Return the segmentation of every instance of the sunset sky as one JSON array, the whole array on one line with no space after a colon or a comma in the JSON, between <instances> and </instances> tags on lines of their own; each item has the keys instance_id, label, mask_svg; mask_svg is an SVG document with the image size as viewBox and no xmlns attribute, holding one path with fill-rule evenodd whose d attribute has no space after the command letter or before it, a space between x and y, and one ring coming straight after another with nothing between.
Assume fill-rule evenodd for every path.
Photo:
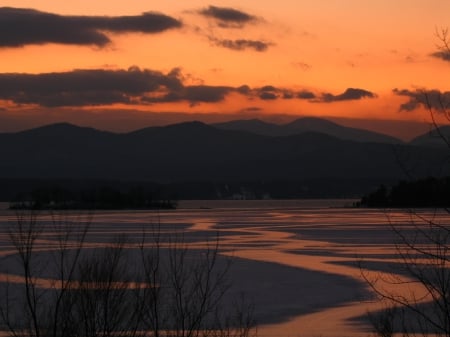
<instances>
[{"instance_id":1,"label":"sunset sky","mask_svg":"<svg viewBox=\"0 0 450 337\"><path fill-rule=\"evenodd\" d=\"M370 1L350 0L208 1L153 1L131 0L126 1L80 0L69 2L53 0L2 0L0 12L0 131L12 131L52 122L65 121L119 131L190 119L217 120L259 118L281 121L298 116L341 117L359 119L429 121L429 114L420 103L423 90L433 90L430 95L449 96L450 54L437 49L441 42L435 34L449 26L450 1L440 0L378 0Z\"/></svg>"}]
</instances>

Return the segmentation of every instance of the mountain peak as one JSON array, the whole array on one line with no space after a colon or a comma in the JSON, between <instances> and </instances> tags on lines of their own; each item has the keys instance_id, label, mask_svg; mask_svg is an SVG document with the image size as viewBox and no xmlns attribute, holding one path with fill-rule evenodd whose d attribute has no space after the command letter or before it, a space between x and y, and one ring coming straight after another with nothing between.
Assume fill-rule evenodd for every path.
<instances>
[{"instance_id":1,"label":"mountain peak","mask_svg":"<svg viewBox=\"0 0 450 337\"><path fill-rule=\"evenodd\" d=\"M366 130L346 127L326 119L315 117L302 117L283 125L272 124L257 119L243 120L239 120L223 123L214 124L216 127L227 130L234 130L245 131L267 136L287 136L309 132L322 133L340 139L361 142L399 143L402 143L399 139L386 135Z\"/></svg>"},{"instance_id":2,"label":"mountain peak","mask_svg":"<svg viewBox=\"0 0 450 337\"><path fill-rule=\"evenodd\" d=\"M273 124L256 118L254 119L235 120L221 123L212 124L214 127L225 130L240 131L250 132L255 134L267 136L280 136L284 134L281 131L279 125Z\"/></svg>"},{"instance_id":3,"label":"mountain peak","mask_svg":"<svg viewBox=\"0 0 450 337\"><path fill-rule=\"evenodd\" d=\"M194 121L190 121L173 124L168 125L163 128L178 128L182 129L187 128L210 128L210 126L202 122L195 120Z\"/></svg>"},{"instance_id":4,"label":"mountain peak","mask_svg":"<svg viewBox=\"0 0 450 337\"><path fill-rule=\"evenodd\" d=\"M61 122L57 123L51 124L41 126L27 130L22 131L18 133L25 134L61 134L79 131L84 130L96 131L98 130L88 127L83 127L79 126L66 122Z\"/></svg>"},{"instance_id":5,"label":"mountain peak","mask_svg":"<svg viewBox=\"0 0 450 337\"><path fill-rule=\"evenodd\" d=\"M343 127L338 124L333 122L326 119L315 117L302 117L300 118L295 120L289 123L285 124L286 127L298 127L298 126L314 128L317 127Z\"/></svg>"}]
</instances>

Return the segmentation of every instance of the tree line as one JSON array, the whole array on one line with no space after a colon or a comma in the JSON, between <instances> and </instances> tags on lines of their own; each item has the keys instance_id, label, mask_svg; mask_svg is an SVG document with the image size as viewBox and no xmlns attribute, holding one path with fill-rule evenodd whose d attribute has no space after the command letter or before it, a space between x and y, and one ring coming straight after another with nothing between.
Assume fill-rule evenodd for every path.
<instances>
[{"instance_id":1,"label":"tree line","mask_svg":"<svg viewBox=\"0 0 450 337\"><path fill-rule=\"evenodd\" d=\"M34 189L29 193L22 193L17 195L10 204L10 209L33 209L37 210L48 209L58 210L71 209L173 209L177 207L176 201L170 198L162 190L147 189L141 186L134 186L124 190L108 186L93 187L84 189L74 189L64 188L56 185L49 187L42 187Z\"/></svg>"},{"instance_id":2,"label":"tree line","mask_svg":"<svg viewBox=\"0 0 450 337\"><path fill-rule=\"evenodd\" d=\"M433 177L428 178L409 181L401 181L392 187L388 187L381 185L374 191L362 197L360 202L355 206L374 207L401 207L405 208L428 207L450 207L450 177L443 177L439 178Z\"/></svg>"}]
</instances>

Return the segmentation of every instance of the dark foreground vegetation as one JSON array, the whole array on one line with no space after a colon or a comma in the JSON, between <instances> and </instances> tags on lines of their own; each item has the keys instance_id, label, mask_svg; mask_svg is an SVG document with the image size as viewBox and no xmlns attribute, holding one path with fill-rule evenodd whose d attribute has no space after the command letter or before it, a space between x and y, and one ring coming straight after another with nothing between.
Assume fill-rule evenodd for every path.
<instances>
[{"instance_id":1,"label":"dark foreground vegetation","mask_svg":"<svg viewBox=\"0 0 450 337\"><path fill-rule=\"evenodd\" d=\"M64 212L56 212L50 217L38 218L35 212L18 212L16 223L10 228L9 235L12 251L2 259L2 270L7 270L8 277L0 283L0 329L9 332L11 336L58 337L147 337L169 336L176 337L251 337L255 332L253 327L252 308L242 299L230 299L228 271L231 260L219 257L219 239L209 241L205 239L202 246L194 249L185 239L182 231L171 232L157 224L150 224L142 229L142 233L129 238L120 237L108 242L93 242L89 231L92 217L90 213L70 215Z\"/></svg>"},{"instance_id":2,"label":"dark foreground vegetation","mask_svg":"<svg viewBox=\"0 0 450 337\"><path fill-rule=\"evenodd\" d=\"M393 233L396 241L395 250L396 258L395 262L386 262L383 267L384 273L372 272L365 268L371 262L361 261L362 275L385 309L370 313L369 317L376 333L380 337L406 336L410 337L437 336L450 336L450 227L448 223L442 223L439 219L432 216L424 216L423 212L416 213L411 211L411 222L402 226L391 224Z\"/></svg>"},{"instance_id":3,"label":"dark foreground vegetation","mask_svg":"<svg viewBox=\"0 0 450 337\"><path fill-rule=\"evenodd\" d=\"M450 177L437 178L429 177L429 178L410 181L402 181L391 187L387 187L384 185L379 186L377 190L367 195L363 196L360 202L356 206L373 207L400 207L404 208L427 207L450 207Z\"/></svg>"}]
</instances>

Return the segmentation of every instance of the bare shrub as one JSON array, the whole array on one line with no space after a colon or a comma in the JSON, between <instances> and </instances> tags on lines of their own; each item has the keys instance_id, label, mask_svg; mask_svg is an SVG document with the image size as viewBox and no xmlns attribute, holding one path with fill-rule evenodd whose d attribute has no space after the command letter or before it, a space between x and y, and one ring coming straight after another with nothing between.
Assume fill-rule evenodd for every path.
<instances>
[{"instance_id":1,"label":"bare shrub","mask_svg":"<svg viewBox=\"0 0 450 337\"><path fill-rule=\"evenodd\" d=\"M35 213L19 213L9 235L14 251L6 262L21 279L13 282L14 274L4 283L0 314L2 325L12 336L59 337L161 336L190 337L247 337L255 333L251 307L244 302L232 307L224 299L229 286L228 275L229 263L224 257L219 260L220 237L194 249L181 232L174 235L164 234L159 224L149 226L150 230L145 230L137 243L120 236L113 241L101 244L90 241L89 232L92 217L89 213L84 219L62 216L61 213L42 219Z\"/></svg>"}]
</instances>

